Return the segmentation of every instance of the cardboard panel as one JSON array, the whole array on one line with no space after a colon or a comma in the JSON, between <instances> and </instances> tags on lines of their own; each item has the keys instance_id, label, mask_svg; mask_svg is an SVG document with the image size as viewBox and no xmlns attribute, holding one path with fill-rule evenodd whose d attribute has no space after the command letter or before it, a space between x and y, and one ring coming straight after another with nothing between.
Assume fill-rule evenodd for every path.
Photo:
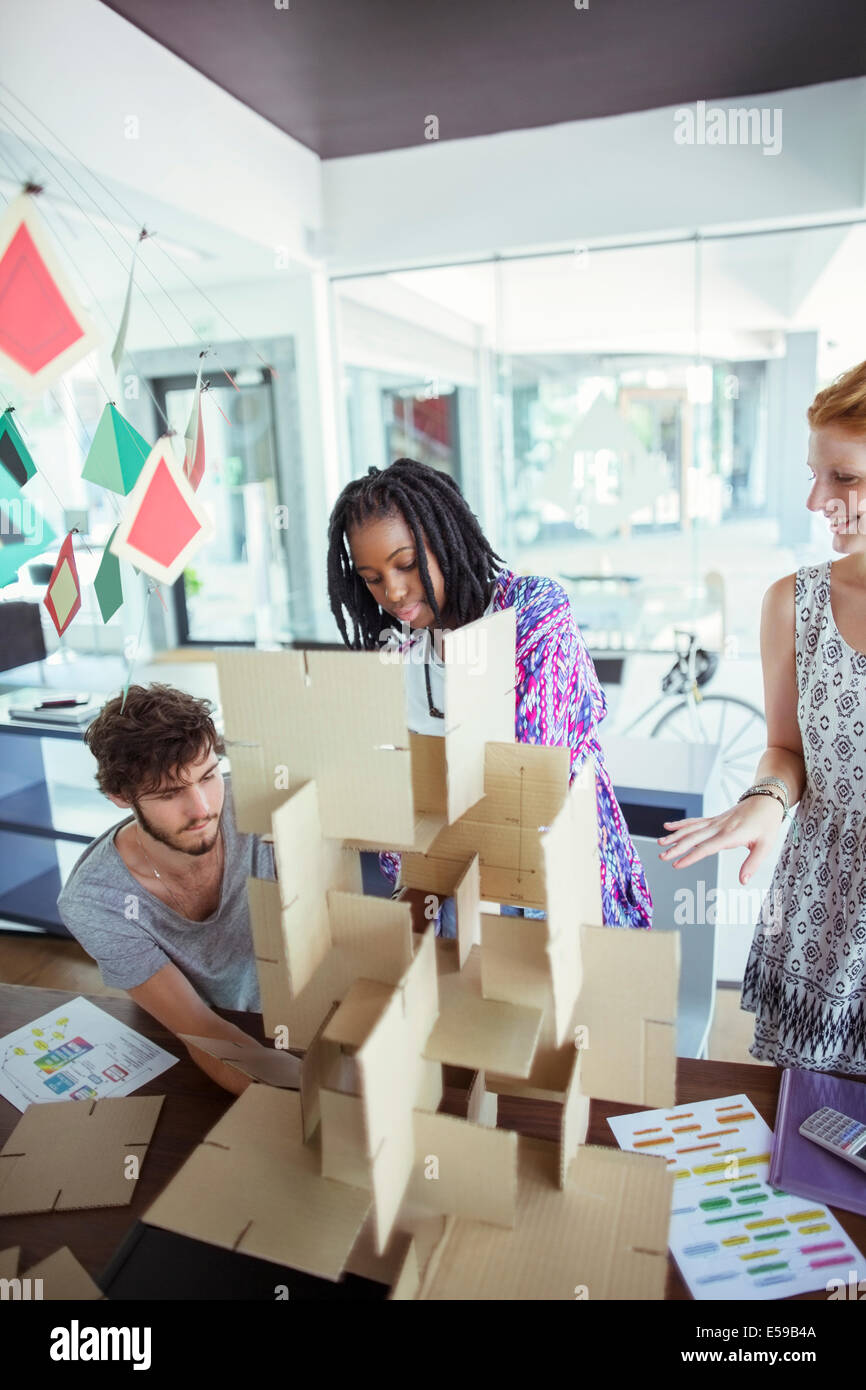
<instances>
[{"instance_id":1,"label":"cardboard panel","mask_svg":"<svg viewBox=\"0 0 866 1390\"><path fill-rule=\"evenodd\" d=\"M363 1103L360 1096L349 1095L322 1087L319 1094L319 1100L322 1123L321 1155L322 1159L322 1176L339 1180L367 1190L372 1191L372 1162L366 1149Z\"/></svg>"},{"instance_id":2,"label":"cardboard panel","mask_svg":"<svg viewBox=\"0 0 866 1390\"><path fill-rule=\"evenodd\" d=\"M408 1301L416 1298L420 1285L420 1275L415 1239L410 1239L401 1267L388 1296L389 1300L398 1301Z\"/></svg>"},{"instance_id":3,"label":"cardboard panel","mask_svg":"<svg viewBox=\"0 0 866 1390\"><path fill-rule=\"evenodd\" d=\"M75 1102L46 1102L28 1106L0 1153L0 1215L129 1205L138 1180L127 1176L126 1157L136 1155L141 1167L163 1103L163 1096L138 1096Z\"/></svg>"},{"instance_id":4,"label":"cardboard panel","mask_svg":"<svg viewBox=\"0 0 866 1390\"><path fill-rule=\"evenodd\" d=\"M482 913L480 962L482 995L487 999L495 999L545 1011L551 1011L553 1006L553 988L550 965L546 949L547 931L545 921Z\"/></svg>"},{"instance_id":5,"label":"cardboard panel","mask_svg":"<svg viewBox=\"0 0 866 1390\"><path fill-rule=\"evenodd\" d=\"M455 886L454 894L456 911L459 964L462 969L473 946L480 944L480 859L475 854Z\"/></svg>"},{"instance_id":6,"label":"cardboard panel","mask_svg":"<svg viewBox=\"0 0 866 1390\"><path fill-rule=\"evenodd\" d=\"M368 840L357 836L346 837L344 843L358 850L377 852L385 848L393 851L425 853L447 823L444 815L416 814L412 834L408 840L389 840L386 845L381 839Z\"/></svg>"},{"instance_id":7,"label":"cardboard panel","mask_svg":"<svg viewBox=\"0 0 866 1390\"><path fill-rule=\"evenodd\" d=\"M601 923L600 865L597 843L597 812L594 769L588 761L576 776L558 814L547 831L541 838L545 895L547 903L548 953L553 988L556 1042L561 1045L566 1039L583 978L580 943L580 925Z\"/></svg>"},{"instance_id":8,"label":"cardboard panel","mask_svg":"<svg viewBox=\"0 0 866 1390\"><path fill-rule=\"evenodd\" d=\"M430 1216L426 1208L413 1207L404 1201L397 1218L394 1231L381 1255L377 1254L375 1248L375 1219L371 1210L346 1265L346 1271L394 1287L400 1277L410 1243L415 1245L415 1258L419 1276L423 1273L433 1252L444 1237L447 1219L441 1215ZM417 1287L405 1297L415 1297Z\"/></svg>"},{"instance_id":9,"label":"cardboard panel","mask_svg":"<svg viewBox=\"0 0 866 1390\"><path fill-rule=\"evenodd\" d=\"M320 1092L323 1088L338 1089L341 1075L342 1052L339 1044L326 1042L323 1036L328 1021L339 1004L334 1003L311 1042L304 1055L301 1067L301 1082L300 1086L303 1135L305 1143L309 1141L320 1122Z\"/></svg>"},{"instance_id":10,"label":"cardboard panel","mask_svg":"<svg viewBox=\"0 0 866 1390\"><path fill-rule=\"evenodd\" d=\"M455 1065L491 1070L519 1077L528 1077L542 1021L541 1011L483 998L481 994L479 948L474 947L464 970L439 976L440 1015L425 1045L424 1052L428 1058Z\"/></svg>"},{"instance_id":11,"label":"cardboard panel","mask_svg":"<svg viewBox=\"0 0 866 1390\"><path fill-rule=\"evenodd\" d=\"M327 899L329 859L325 854L320 822L317 787L311 780L295 792L274 811L272 818L273 841L282 911L283 938L291 992L298 995L332 947Z\"/></svg>"},{"instance_id":12,"label":"cardboard panel","mask_svg":"<svg viewBox=\"0 0 866 1390\"><path fill-rule=\"evenodd\" d=\"M446 800L448 822L453 823L485 795L485 744L491 740L514 743L515 629L515 612L510 607L443 635L445 722Z\"/></svg>"},{"instance_id":13,"label":"cardboard panel","mask_svg":"<svg viewBox=\"0 0 866 1390\"><path fill-rule=\"evenodd\" d=\"M487 723L488 740L507 742L514 740L514 711L516 616L513 608L504 608L442 635L446 726L449 731L459 725Z\"/></svg>"},{"instance_id":14,"label":"cardboard panel","mask_svg":"<svg viewBox=\"0 0 866 1390\"><path fill-rule=\"evenodd\" d=\"M514 1131L492 1129L449 1115L416 1113L414 1117L415 1165L407 1194L408 1200L442 1213L450 1213L509 1227L514 1225L517 1193L517 1135Z\"/></svg>"},{"instance_id":15,"label":"cardboard panel","mask_svg":"<svg viewBox=\"0 0 866 1390\"><path fill-rule=\"evenodd\" d=\"M23 1277L42 1280L42 1299L48 1301L68 1301L102 1300L106 1296L68 1247L63 1246L30 1268Z\"/></svg>"},{"instance_id":16,"label":"cardboard panel","mask_svg":"<svg viewBox=\"0 0 866 1390\"><path fill-rule=\"evenodd\" d=\"M420 813L441 819L443 824L447 822L445 743L443 737L435 735L426 735L410 732L410 742L413 796L416 814Z\"/></svg>"},{"instance_id":17,"label":"cardboard panel","mask_svg":"<svg viewBox=\"0 0 866 1390\"><path fill-rule=\"evenodd\" d=\"M262 880L248 879L251 923L266 1033L273 1037L278 1026L289 1028L289 1047L307 1048L335 1000L340 1001L358 976L396 985L412 960L411 910L407 904L331 890L328 895L330 930L334 944L308 983L295 997L291 996L279 910L279 892L276 884Z\"/></svg>"},{"instance_id":18,"label":"cardboard panel","mask_svg":"<svg viewBox=\"0 0 866 1390\"><path fill-rule=\"evenodd\" d=\"M18 1269L18 1263L20 1251L20 1246L14 1246L0 1251L0 1278L10 1279L16 1277Z\"/></svg>"},{"instance_id":19,"label":"cardboard panel","mask_svg":"<svg viewBox=\"0 0 866 1390\"><path fill-rule=\"evenodd\" d=\"M351 985L343 1000L332 1015L322 1035L325 1041L334 1043L353 1051L362 1046L393 996L394 988L377 981L358 978Z\"/></svg>"},{"instance_id":20,"label":"cardboard panel","mask_svg":"<svg viewBox=\"0 0 866 1390\"><path fill-rule=\"evenodd\" d=\"M143 1216L145 1222L232 1250L236 1250L337 1281L370 1208L370 1194L353 1185L320 1176L321 1158L314 1145L304 1145L300 1095L294 1092L253 1084L238 1098Z\"/></svg>"},{"instance_id":21,"label":"cardboard panel","mask_svg":"<svg viewBox=\"0 0 866 1390\"><path fill-rule=\"evenodd\" d=\"M432 1071L421 1058L422 1047L438 1010L435 938L429 929L417 942L414 960L357 1052L356 1057L363 1101L366 1152L373 1160L372 1167L377 1253L385 1249L404 1196L414 1162L413 1110L419 1095L428 1102Z\"/></svg>"},{"instance_id":22,"label":"cardboard panel","mask_svg":"<svg viewBox=\"0 0 866 1390\"><path fill-rule=\"evenodd\" d=\"M477 1221L456 1218L422 1282L419 1298L435 1300L573 1300L584 1285L591 1301L621 1298L663 1300L667 1267L666 1250L673 1181L662 1159L649 1160L613 1149L582 1146L571 1166L564 1191L558 1187L559 1153L557 1146L520 1137L518 1148L518 1198L514 1230L507 1230Z\"/></svg>"},{"instance_id":23,"label":"cardboard panel","mask_svg":"<svg viewBox=\"0 0 866 1390\"><path fill-rule=\"evenodd\" d=\"M405 672L400 665L382 662L376 652L269 652L237 649L216 652L221 702L233 773L240 772L239 804L244 807L244 823L238 828L267 833L271 815L286 797L285 777L279 778L277 769L287 769L289 791L309 780L317 781L322 831L327 838L346 839L359 835L385 846L399 842L411 843L415 818L405 694ZM256 767L244 756L236 769L234 756L237 744L259 746L262 755Z\"/></svg>"},{"instance_id":24,"label":"cardboard panel","mask_svg":"<svg viewBox=\"0 0 866 1390\"><path fill-rule=\"evenodd\" d=\"M679 934L672 932L656 933L583 926L581 930L581 948L585 980L574 1015L575 1024L588 1028L588 1044L582 1051L582 1088L588 1096L654 1107L675 1104L675 1034L680 948Z\"/></svg>"},{"instance_id":25,"label":"cardboard panel","mask_svg":"<svg viewBox=\"0 0 866 1390\"><path fill-rule=\"evenodd\" d=\"M232 1066L241 1073L265 1084L299 1090L301 1082L301 1059L284 1049L263 1047L252 1039L249 1044L243 1044L233 1039L211 1038L180 1033L178 1037L183 1041Z\"/></svg>"},{"instance_id":26,"label":"cardboard panel","mask_svg":"<svg viewBox=\"0 0 866 1390\"><path fill-rule=\"evenodd\" d=\"M288 794L287 789L278 794L273 788L273 774L266 776L264 749L258 744L227 741L227 750L232 776L232 795L236 829L242 833L271 834L271 813Z\"/></svg>"},{"instance_id":27,"label":"cardboard panel","mask_svg":"<svg viewBox=\"0 0 866 1390\"><path fill-rule=\"evenodd\" d=\"M571 1074L563 1102L560 1125L560 1155L559 1184L561 1188L565 1189L571 1163L578 1151L579 1146L585 1142L589 1121L590 1099L581 1091L581 1054L575 1047Z\"/></svg>"}]
</instances>

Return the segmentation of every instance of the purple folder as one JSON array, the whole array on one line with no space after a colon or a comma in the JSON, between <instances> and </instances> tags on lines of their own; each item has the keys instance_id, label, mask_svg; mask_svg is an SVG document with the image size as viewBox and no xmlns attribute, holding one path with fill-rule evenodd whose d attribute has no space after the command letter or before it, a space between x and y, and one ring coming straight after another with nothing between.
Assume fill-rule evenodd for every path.
<instances>
[{"instance_id":1,"label":"purple folder","mask_svg":"<svg viewBox=\"0 0 866 1390\"><path fill-rule=\"evenodd\" d=\"M785 1069L781 1080L769 1174L770 1184L795 1195L810 1198L827 1205L866 1215L866 1173L799 1134L799 1125L821 1107L828 1106L866 1124L866 1083L853 1079L840 1079L825 1073L796 1069Z\"/></svg>"}]
</instances>

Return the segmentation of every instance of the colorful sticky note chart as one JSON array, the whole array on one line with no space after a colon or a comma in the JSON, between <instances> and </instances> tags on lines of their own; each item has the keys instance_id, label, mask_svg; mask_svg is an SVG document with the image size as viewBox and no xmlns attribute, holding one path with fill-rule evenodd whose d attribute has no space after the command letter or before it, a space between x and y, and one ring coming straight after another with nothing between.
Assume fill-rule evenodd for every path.
<instances>
[{"instance_id":1,"label":"colorful sticky note chart","mask_svg":"<svg viewBox=\"0 0 866 1390\"><path fill-rule=\"evenodd\" d=\"M117 527L107 541L94 581L94 586L103 622L106 624L123 603L123 593L119 558L109 549Z\"/></svg>"},{"instance_id":2,"label":"colorful sticky note chart","mask_svg":"<svg viewBox=\"0 0 866 1390\"><path fill-rule=\"evenodd\" d=\"M0 372L29 393L37 394L95 346L99 337L55 251L53 241L30 194L20 194L0 218Z\"/></svg>"},{"instance_id":3,"label":"colorful sticky note chart","mask_svg":"<svg viewBox=\"0 0 866 1390\"><path fill-rule=\"evenodd\" d=\"M140 475L151 449L148 443L110 401L104 408L82 471L82 478L125 496L130 493Z\"/></svg>"},{"instance_id":4,"label":"colorful sticky note chart","mask_svg":"<svg viewBox=\"0 0 866 1390\"><path fill-rule=\"evenodd\" d=\"M695 1299L762 1300L786 1297L828 1287L827 1281L844 1270L854 1271L859 1279L866 1275L866 1261L831 1212L768 1184L773 1133L745 1095L689 1103L670 1112L647 1110L608 1119L621 1148L660 1155L680 1176L672 1206L668 1243L684 1281ZM689 1151L679 1144L672 1159L664 1149L647 1149L639 1135L651 1134L657 1139L680 1137L686 1122L697 1125L696 1143ZM700 1152L701 1145L719 1133L719 1125L725 1125L724 1136L736 1135L735 1145L719 1150L717 1160L707 1163Z\"/></svg>"},{"instance_id":5,"label":"colorful sticky note chart","mask_svg":"<svg viewBox=\"0 0 866 1390\"><path fill-rule=\"evenodd\" d=\"M57 630L60 637L81 608L81 589L72 544L71 532L62 543L57 561L51 575L43 602Z\"/></svg>"},{"instance_id":6,"label":"colorful sticky note chart","mask_svg":"<svg viewBox=\"0 0 866 1390\"><path fill-rule=\"evenodd\" d=\"M175 582L196 550L213 535L213 527L208 514L200 502L175 457L169 437L163 436L154 446L128 499L124 515L110 542L110 550L120 558L125 558L158 581L168 584Z\"/></svg>"}]
</instances>

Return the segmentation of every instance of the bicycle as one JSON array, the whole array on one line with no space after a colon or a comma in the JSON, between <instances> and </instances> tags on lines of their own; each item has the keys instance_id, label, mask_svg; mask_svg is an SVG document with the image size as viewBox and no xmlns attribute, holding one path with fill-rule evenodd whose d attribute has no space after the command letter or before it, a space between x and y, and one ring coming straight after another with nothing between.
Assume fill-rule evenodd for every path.
<instances>
[{"instance_id":1,"label":"bicycle","mask_svg":"<svg viewBox=\"0 0 866 1390\"><path fill-rule=\"evenodd\" d=\"M661 696L640 713L621 733L628 735L654 711L672 697L683 697L662 715L653 726L650 736L694 742L719 744L720 783L723 796L732 804L751 782L754 773L755 757L766 748L766 722L763 710L739 696L720 694L703 694L703 689L713 678L719 667L719 654L698 647L696 634L684 629L674 629L675 642L684 637L688 641L684 650L675 647L676 661L661 681Z\"/></svg>"}]
</instances>

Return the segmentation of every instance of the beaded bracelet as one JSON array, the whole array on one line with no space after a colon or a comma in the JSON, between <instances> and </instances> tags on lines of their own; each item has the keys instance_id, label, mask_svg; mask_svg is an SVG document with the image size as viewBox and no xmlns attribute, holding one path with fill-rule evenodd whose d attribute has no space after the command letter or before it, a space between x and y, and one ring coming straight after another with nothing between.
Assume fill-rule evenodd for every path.
<instances>
[{"instance_id":1,"label":"beaded bracelet","mask_svg":"<svg viewBox=\"0 0 866 1390\"><path fill-rule=\"evenodd\" d=\"M764 795L773 797L783 807L783 818L791 821L793 834L792 838L795 845L799 845L799 831L796 821L779 794L772 787L754 785L746 790L738 799L738 803L751 796Z\"/></svg>"},{"instance_id":2,"label":"beaded bracelet","mask_svg":"<svg viewBox=\"0 0 866 1390\"><path fill-rule=\"evenodd\" d=\"M784 795L786 813L790 808L790 802L787 784L782 779L772 776L766 776L756 780L753 786L758 787L766 785L774 785L780 789Z\"/></svg>"}]
</instances>

